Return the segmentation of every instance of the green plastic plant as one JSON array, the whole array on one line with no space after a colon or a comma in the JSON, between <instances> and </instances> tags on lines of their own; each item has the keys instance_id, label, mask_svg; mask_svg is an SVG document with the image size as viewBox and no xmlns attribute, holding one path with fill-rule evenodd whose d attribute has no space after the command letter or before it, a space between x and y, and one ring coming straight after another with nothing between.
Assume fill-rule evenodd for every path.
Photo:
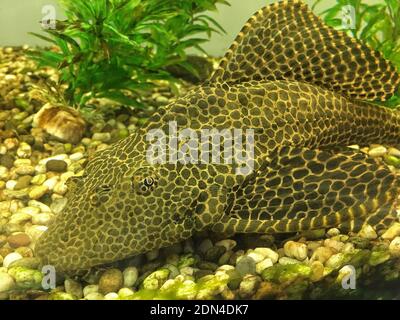
<instances>
[{"instance_id":1,"label":"green plastic plant","mask_svg":"<svg viewBox=\"0 0 400 320\"><path fill-rule=\"evenodd\" d=\"M321 14L326 23L331 26L345 31L356 38L382 53L386 59L390 60L397 68L400 73L400 4L399 0L381 0L381 2L373 5L366 4L364 0L336 0L336 4L323 12ZM343 24L344 12L346 12L346 6L352 6L355 20L353 24ZM396 107L400 106L400 88L397 93L390 100L385 103L386 106L392 107ZM314 4L314 8L323 0L317 0Z\"/></svg>"},{"instance_id":2,"label":"green plastic plant","mask_svg":"<svg viewBox=\"0 0 400 320\"><path fill-rule=\"evenodd\" d=\"M185 49L194 48L202 51L201 44L208 40L212 32L224 32L223 28L204 11L215 10L218 3L229 4L224 0L59 0L65 10L67 19L56 23L56 28L45 30L46 35L33 34L46 41L58 50L36 49L30 55L42 66L49 66L59 69L60 75L59 88L63 88L63 94L66 103L78 108L90 108L89 101L93 98L107 98L128 106L143 108L140 98L142 92L156 86L158 80L168 80L172 87L176 80L166 71L167 67L177 65L196 74L196 70L186 59Z\"/></svg>"}]
</instances>

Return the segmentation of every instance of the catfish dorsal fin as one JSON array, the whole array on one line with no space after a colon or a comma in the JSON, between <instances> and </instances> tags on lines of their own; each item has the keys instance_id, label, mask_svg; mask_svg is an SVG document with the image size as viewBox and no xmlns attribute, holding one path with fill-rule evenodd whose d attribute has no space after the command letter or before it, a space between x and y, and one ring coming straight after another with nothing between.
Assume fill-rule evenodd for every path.
<instances>
[{"instance_id":1,"label":"catfish dorsal fin","mask_svg":"<svg viewBox=\"0 0 400 320\"><path fill-rule=\"evenodd\" d=\"M400 82L400 77L393 65L384 59L380 53L359 42L345 33L327 26L302 2L298 0L289 0L270 5L260 10L249 19L222 60L219 67L209 81L216 82L236 83L254 80L292 80L312 83L342 94L350 98L368 100L385 100L393 94Z\"/></svg>"}]
</instances>

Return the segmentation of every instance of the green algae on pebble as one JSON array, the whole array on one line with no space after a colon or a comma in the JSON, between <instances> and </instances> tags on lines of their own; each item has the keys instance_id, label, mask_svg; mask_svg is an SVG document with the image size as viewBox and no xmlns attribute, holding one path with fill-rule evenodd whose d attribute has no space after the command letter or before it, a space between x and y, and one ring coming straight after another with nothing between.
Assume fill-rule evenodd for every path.
<instances>
[{"instance_id":1,"label":"green algae on pebble","mask_svg":"<svg viewBox=\"0 0 400 320\"><path fill-rule=\"evenodd\" d=\"M352 257L352 254L338 253L333 255L326 261L326 262L325 266L333 269L339 269L350 261Z\"/></svg>"},{"instance_id":2,"label":"green algae on pebble","mask_svg":"<svg viewBox=\"0 0 400 320\"><path fill-rule=\"evenodd\" d=\"M352 265L356 267L360 267L366 264L367 264L368 261L371 255L371 252L368 250L358 250L356 251L355 251L348 262L349 265Z\"/></svg>"},{"instance_id":3,"label":"green algae on pebble","mask_svg":"<svg viewBox=\"0 0 400 320\"><path fill-rule=\"evenodd\" d=\"M78 300L76 299L78 298L71 294L63 292L52 292L54 293L50 293L47 299L48 300Z\"/></svg>"},{"instance_id":4,"label":"green algae on pebble","mask_svg":"<svg viewBox=\"0 0 400 320\"><path fill-rule=\"evenodd\" d=\"M384 161L389 165L391 165L398 169L400 168L400 158L397 157L392 155L387 155L384 157Z\"/></svg>"},{"instance_id":5,"label":"green algae on pebble","mask_svg":"<svg viewBox=\"0 0 400 320\"><path fill-rule=\"evenodd\" d=\"M285 265L277 264L269 268L265 269L262 273L262 278L266 281L271 281L277 283L282 283L289 282L293 281L298 278L308 278L311 274L311 268L304 264L296 263L298 264L289 264Z\"/></svg>"},{"instance_id":6,"label":"green algae on pebble","mask_svg":"<svg viewBox=\"0 0 400 320\"><path fill-rule=\"evenodd\" d=\"M285 294L287 295L287 299L296 300L302 299L304 294L307 290L309 286L309 282L305 279L301 279L297 281L296 281L285 288Z\"/></svg>"},{"instance_id":7,"label":"green algae on pebble","mask_svg":"<svg viewBox=\"0 0 400 320\"><path fill-rule=\"evenodd\" d=\"M41 288L42 278L43 280L43 275L40 271L36 270L29 269L21 266L15 266L17 267L12 267L8 270L8 274L12 276L15 279L17 287L25 289L37 289Z\"/></svg>"},{"instance_id":8,"label":"green algae on pebble","mask_svg":"<svg viewBox=\"0 0 400 320\"><path fill-rule=\"evenodd\" d=\"M178 263L178 267L179 269L184 267L188 267L196 264L198 261L197 257L190 253L183 255L180 259Z\"/></svg>"},{"instance_id":9,"label":"green algae on pebble","mask_svg":"<svg viewBox=\"0 0 400 320\"><path fill-rule=\"evenodd\" d=\"M139 118L136 124L136 125L140 127L145 125L148 121L150 119L146 118Z\"/></svg>"},{"instance_id":10,"label":"green algae on pebble","mask_svg":"<svg viewBox=\"0 0 400 320\"><path fill-rule=\"evenodd\" d=\"M385 262L389 260L390 258L390 252L385 250L374 250L376 251L372 251L368 262L370 266L376 266Z\"/></svg>"},{"instance_id":11,"label":"green algae on pebble","mask_svg":"<svg viewBox=\"0 0 400 320\"><path fill-rule=\"evenodd\" d=\"M174 279L167 280L170 284L170 285L156 289L152 289L144 288L127 297L121 297L122 299L133 300L137 300L144 299L148 300L155 299L181 300L204 299L215 299L226 287L227 283L227 279L221 279L212 274L199 279L197 283L190 280Z\"/></svg>"},{"instance_id":12,"label":"green algae on pebble","mask_svg":"<svg viewBox=\"0 0 400 320\"><path fill-rule=\"evenodd\" d=\"M22 257L24 258L15 261L10 264L10 268L15 267L23 267L32 270L34 270L38 268L40 264L40 260L38 258L32 257Z\"/></svg>"},{"instance_id":13,"label":"green algae on pebble","mask_svg":"<svg viewBox=\"0 0 400 320\"><path fill-rule=\"evenodd\" d=\"M155 290L159 289L166 280L167 280L170 273L170 269L164 268L156 271L147 276L143 281L142 285L144 289L151 290Z\"/></svg>"}]
</instances>

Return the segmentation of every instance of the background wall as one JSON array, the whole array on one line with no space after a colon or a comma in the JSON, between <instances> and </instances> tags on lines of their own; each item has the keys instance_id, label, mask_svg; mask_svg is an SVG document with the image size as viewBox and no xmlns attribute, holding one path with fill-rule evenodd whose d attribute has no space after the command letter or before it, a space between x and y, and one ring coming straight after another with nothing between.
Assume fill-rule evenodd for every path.
<instances>
[{"instance_id":1,"label":"background wall","mask_svg":"<svg viewBox=\"0 0 400 320\"><path fill-rule=\"evenodd\" d=\"M55 5L58 19L63 19L62 11L58 5L56 0L0 0L0 46L5 46L9 45L13 46L26 44L35 45L42 43L37 39L27 33L30 32L40 32L40 22L43 16L42 11L43 6L48 5ZM204 48L212 55L216 56L223 55L226 50L249 17L259 9L267 4L274 2L274 0L230 0L231 7L224 6L220 6L218 13L210 13L227 31L227 35L214 35L210 42L204 45ZM318 12L330 6L337 1L331 0L324 0L318 8ZM315 1L312 0L305 0L306 3L310 5ZM369 0L365 2L376 2L379 0Z\"/></svg>"}]
</instances>

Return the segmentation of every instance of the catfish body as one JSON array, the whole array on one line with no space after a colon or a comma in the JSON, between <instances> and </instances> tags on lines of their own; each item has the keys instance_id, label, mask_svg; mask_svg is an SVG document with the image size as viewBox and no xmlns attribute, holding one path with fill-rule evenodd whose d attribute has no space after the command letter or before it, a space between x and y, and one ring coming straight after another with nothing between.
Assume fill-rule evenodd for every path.
<instances>
[{"instance_id":1,"label":"catfish body","mask_svg":"<svg viewBox=\"0 0 400 320\"><path fill-rule=\"evenodd\" d=\"M218 232L246 232L257 233L294 232L316 228L337 226L347 230L357 231L366 223L382 229L394 220L394 201L398 193L398 179L386 166L362 154L346 149L347 145L358 143L400 143L400 118L396 112L355 99L384 100L393 94L400 81L395 69L377 53L344 34L327 27L300 1L286 1L261 9L245 26L210 80L154 114L147 125L134 134L99 153L89 162L83 177L70 179L67 209L55 218L36 246L36 254L47 264L53 264L60 272L85 269L170 245L190 237L197 231L208 229ZM254 147L251 170L245 175L235 172L236 163L212 162L183 164L179 162L149 163L148 152L152 142L147 135L157 129L169 134L170 122L176 122L178 130L187 129L199 136L203 130L254 130Z\"/></svg>"}]
</instances>

